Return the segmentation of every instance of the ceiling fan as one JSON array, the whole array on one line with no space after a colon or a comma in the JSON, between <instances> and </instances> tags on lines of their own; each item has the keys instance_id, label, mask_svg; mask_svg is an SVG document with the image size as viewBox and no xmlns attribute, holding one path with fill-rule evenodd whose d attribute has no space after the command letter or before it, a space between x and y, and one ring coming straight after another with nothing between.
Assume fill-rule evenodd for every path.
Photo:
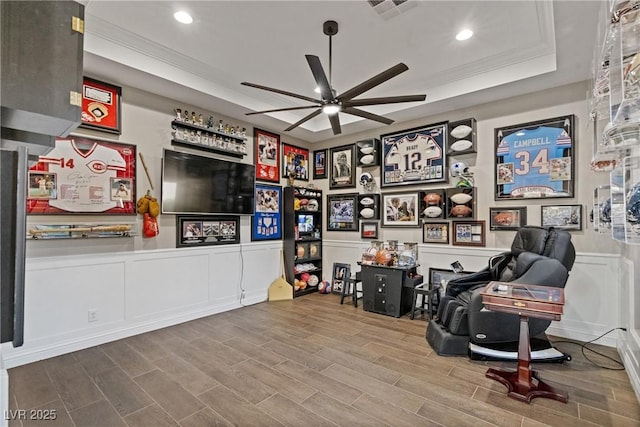
<instances>
[{"instance_id":1,"label":"ceiling fan","mask_svg":"<svg viewBox=\"0 0 640 427\"><path fill-rule=\"evenodd\" d=\"M346 91L338 95L336 91L331 85L332 43L332 36L338 33L338 25L336 21L329 20L323 23L323 33L329 36L329 78L328 80L318 56L312 55L305 55L317 86L320 92L320 99L314 98L274 88L242 81L242 85L248 86L293 97L314 103L310 105L275 109L246 113L246 115L250 115L286 111L309 109L317 109L284 130L288 132L324 112L328 116L334 135L341 134L341 127L338 112L346 113L382 123L388 125L394 122L391 119L365 111L357 107L373 105L424 101L427 95L412 95L354 99L365 92L408 70L407 64L400 63L384 71Z\"/></svg>"}]
</instances>

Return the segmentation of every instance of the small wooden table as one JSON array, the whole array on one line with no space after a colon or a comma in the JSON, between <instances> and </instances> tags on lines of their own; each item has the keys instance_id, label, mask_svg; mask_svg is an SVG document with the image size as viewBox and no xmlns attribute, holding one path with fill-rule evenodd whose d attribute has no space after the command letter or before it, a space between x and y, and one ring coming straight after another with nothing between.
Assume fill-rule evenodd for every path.
<instances>
[{"instance_id":1,"label":"small wooden table","mask_svg":"<svg viewBox=\"0 0 640 427\"><path fill-rule=\"evenodd\" d=\"M567 393L559 390L547 384L540 379L535 371L530 370L531 353L530 349L528 321L529 317L553 320L560 320L563 311L564 299L564 289L553 287L520 284L505 282L490 282L481 292L483 304L490 310L516 314L520 315L520 327L518 351L518 363L516 372L494 368L490 368L486 373L486 377L499 381L508 388L508 396L529 403L534 397L545 397L566 403L568 399Z\"/></svg>"}]
</instances>

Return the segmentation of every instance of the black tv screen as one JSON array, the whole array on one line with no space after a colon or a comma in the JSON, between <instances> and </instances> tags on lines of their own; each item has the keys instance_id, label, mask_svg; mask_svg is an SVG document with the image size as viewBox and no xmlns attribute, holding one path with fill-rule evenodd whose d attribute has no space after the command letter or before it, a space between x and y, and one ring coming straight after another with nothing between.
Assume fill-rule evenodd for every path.
<instances>
[{"instance_id":1,"label":"black tv screen","mask_svg":"<svg viewBox=\"0 0 640 427\"><path fill-rule=\"evenodd\" d=\"M255 165L234 162L165 149L163 158L161 200L162 212L166 214L229 214L250 215L254 213L254 195Z\"/></svg>"}]
</instances>

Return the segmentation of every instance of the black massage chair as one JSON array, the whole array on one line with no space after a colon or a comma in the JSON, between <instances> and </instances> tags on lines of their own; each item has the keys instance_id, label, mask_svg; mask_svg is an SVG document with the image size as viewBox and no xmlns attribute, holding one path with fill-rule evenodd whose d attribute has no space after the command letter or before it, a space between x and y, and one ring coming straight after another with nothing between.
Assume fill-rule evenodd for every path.
<instances>
[{"instance_id":1,"label":"black massage chair","mask_svg":"<svg viewBox=\"0 0 640 427\"><path fill-rule=\"evenodd\" d=\"M478 272L451 281L447 284L445 294L438 308L437 316L428 325L426 338L431 347L440 355L469 355L472 359L491 360L517 360L517 348L520 324L518 315L487 310L482 303L481 290L488 282L497 281L559 287L564 288L575 259L575 250L569 233L563 230L533 226L525 226L517 231L510 251L491 257L486 268ZM552 321L530 318L529 322L532 356L532 360L543 361L557 361L570 360L570 356L561 353L551 346L544 333Z\"/></svg>"}]
</instances>

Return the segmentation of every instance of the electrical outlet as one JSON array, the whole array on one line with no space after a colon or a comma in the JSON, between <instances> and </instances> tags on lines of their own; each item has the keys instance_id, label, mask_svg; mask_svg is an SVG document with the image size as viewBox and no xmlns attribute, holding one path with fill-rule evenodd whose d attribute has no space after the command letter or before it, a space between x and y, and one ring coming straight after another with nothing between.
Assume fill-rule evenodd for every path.
<instances>
[{"instance_id":1,"label":"electrical outlet","mask_svg":"<svg viewBox=\"0 0 640 427\"><path fill-rule=\"evenodd\" d=\"M245 292L244 288L241 292L241 300L244 299L245 299Z\"/></svg>"},{"instance_id":2,"label":"electrical outlet","mask_svg":"<svg viewBox=\"0 0 640 427\"><path fill-rule=\"evenodd\" d=\"M94 322L98 320L97 315L98 314L96 309L92 309L88 311L88 321L90 322Z\"/></svg>"}]
</instances>

